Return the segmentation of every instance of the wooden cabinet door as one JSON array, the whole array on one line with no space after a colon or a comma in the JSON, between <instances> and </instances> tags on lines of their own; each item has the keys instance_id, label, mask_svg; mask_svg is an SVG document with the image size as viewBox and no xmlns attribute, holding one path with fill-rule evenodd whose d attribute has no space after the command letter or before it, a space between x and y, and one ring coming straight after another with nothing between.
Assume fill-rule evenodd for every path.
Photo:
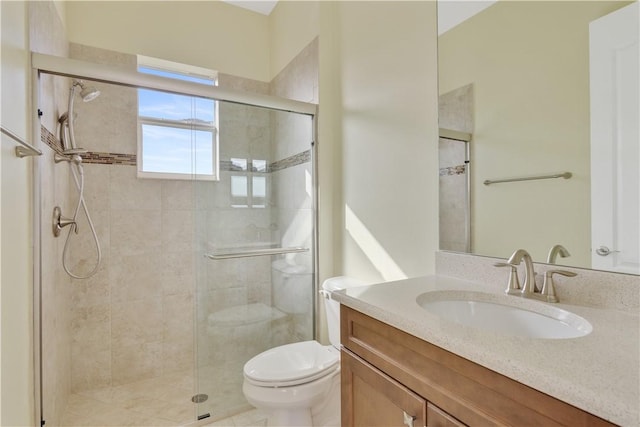
<instances>
[{"instance_id":1,"label":"wooden cabinet door","mask_svg":"<svg viewBox=\"0 0 640 427\"><path fill-rule=\"evenodd\" d=\"M426 426L426 412L427 404L426 400L348 351L341 351L342 427L381 427L400 426L421 427Z\"/></svg>"},{"instance_id":2,"label":"wooden cabinet door","mask_svg":"<svg viewBox=\"0 0 640 427\"><path fill-rule=\"evenodd\" d=\"M428 401L427 408L427 427L464 427L465 425L455 418L446 412L429 402Z\"/></svg>"}]
</instances>

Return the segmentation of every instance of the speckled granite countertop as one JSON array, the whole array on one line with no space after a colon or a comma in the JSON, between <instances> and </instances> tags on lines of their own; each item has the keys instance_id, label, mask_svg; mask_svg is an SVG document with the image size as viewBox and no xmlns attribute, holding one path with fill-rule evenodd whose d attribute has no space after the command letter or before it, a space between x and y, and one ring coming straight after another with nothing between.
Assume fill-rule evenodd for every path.
<instances>
[{"instance_id":1,"label":"speckled granite countertop","mask_svg":"<svg viewBox=\"0 0 640 427\"><path fill-rule=\"evenodd\" d=\"M334 293L334 299L345 305L465 358L614 423L626 426L640 426L640 319L637 312L599 309L574 305L556 304L552 306L580 315L591 323L593 331L584 337L569 339L535 339L501 335L451 322L429 313L420 307L416 301L418 295L430 291L451 290L493 293L498 298L519 298L495 294L495 290L478 283L442 276L427 276L339 291Z\"/></svg>"}]
</instances>

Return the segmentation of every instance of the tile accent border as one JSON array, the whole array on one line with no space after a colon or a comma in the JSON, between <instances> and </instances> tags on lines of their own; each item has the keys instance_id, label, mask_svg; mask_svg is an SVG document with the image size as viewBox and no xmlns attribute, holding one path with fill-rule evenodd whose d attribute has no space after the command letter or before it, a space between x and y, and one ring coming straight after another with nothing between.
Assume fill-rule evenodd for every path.
<instances>
[{"instance_id":1,"label":"tile accent border","mask_svg":"<svg viewBox=\"0 0 640 427\"><path fill-rule=\"evenodd\" d=\"M88 152L82 155L83 159L83 162L87 163L119 165L136 166L137 162L137 155L133 154L112 153L100 152Z\"/></svg>"},{"instance_id":2,"label":"tile accent border","mask_svg":"<svg viewBox=\"0 0 640 427\"><path fill-rule=\"evenodd\" d=\"M42 142L58 153L62 153L62 145L60 141L55 135L48 130L45 126L41 125L41 142Z\"/></svg>"},{"instance_id":3,"label":"tile accent border","mask_svg":"<svg viewBox=\"0 0 640 427\"><path fill-rule=\"evenodd\" d=\"M466 165L462 164L464 165L458 165L450 167L444 167L439 169L439 176L443 176L460 175L464 174L466 170Z\"/></svg>"},{"instance_id":4,"label":"tile accent border","mask_svg":"<svg viewBox=\"0 0 640 427\"><path fill-rule=\"evenodd\" d=\"M137 162L137 154L131 154L100 152L92 152L91 151L82 155L83 163L96 164L136 166ZM265 173L275 172L302 164L310 162L311 158L311 149L305 151L274 162L268 165ZM41 124L41 141L56 152L61 154L63 150L60 140L44 126ZM237 171L232 165L231 161L223 160L220 163L220 171L226 172ZM249 169L255 172L250 164ZM463 171L459 173L464 173L464 165L462 165Z\"/></svg>"},{"instance_id":5,"label":"tile accent border","mask_svg":"<svg viewBox=\"0 0 640 427\"><path fill-rule=\"evenodd\" d=\"M281 160L275 161L269 165L268 172L274 172L309 162L310 162L311 158L311 149L305 151L286 158Z\"/></svg>"}]
</instances>

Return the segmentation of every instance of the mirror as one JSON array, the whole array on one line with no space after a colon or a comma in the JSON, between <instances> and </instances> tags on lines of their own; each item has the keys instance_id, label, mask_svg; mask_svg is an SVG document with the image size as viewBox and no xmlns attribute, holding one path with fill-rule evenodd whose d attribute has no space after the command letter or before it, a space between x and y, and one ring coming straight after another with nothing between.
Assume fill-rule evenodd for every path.
<instances>
[{"instance_id":1,"label":"mirror","mask_svg":"<svg viewBox=\"0 0 640 427\"><path fill-rule=\"evenodd\" d=\"M623 8L633 2L603 1L518 1L476 2L439 0L439 59L440 127L472 134L468 149L469 162L465 164L465 143L440 137L441 249L505 258L518 248L527 249L536 262L545 262L552 246L560 244L571 254L565 258L557 252L556 264L585 268L608 269L593 263L592 227L591 160L590 22ZM466 173L469 177L470 202L470 251L464 247ZM554 178L500 183L485 185L484 180L543 177L567 172L571 175ZM637 217L630 234L638 233ZM593 228L605 225L593 221ZM638 169L638 158L636 154L634 169ZM635 259L639 256L635 239ZM634 121L637 136L637 112ZM637 209L637 200L629 209ZM622 272L637 274L632 270Z\"/></svg>"}]
</instances>

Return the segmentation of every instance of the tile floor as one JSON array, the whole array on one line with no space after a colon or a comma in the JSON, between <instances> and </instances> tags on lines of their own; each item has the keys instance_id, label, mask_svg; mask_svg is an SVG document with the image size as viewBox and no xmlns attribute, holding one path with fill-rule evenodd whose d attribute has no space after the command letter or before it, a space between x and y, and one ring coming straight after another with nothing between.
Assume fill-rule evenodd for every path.
<instances>
[{"instance_id":1,"label":"tile floor","mask_svg":"<svg viewBox=\"0 0 640 427\"><path fill-rule=\"evenodd\" d=\"M74 427L105 426L158 427L169 426L174 427L192 425L198 414L205 412L212 412L212 419L219 419L205 425L209 427L231 427L266 426L266 416L246 403L237 386L226 385L222 382L200 389L209 394L209 399L200 407L191 401L194 390L194 381L192 372L190 371L113 387L109 387L72 394L69 398L66 409L61 421L61 426Z\"/></svg>"}]
</instances>

